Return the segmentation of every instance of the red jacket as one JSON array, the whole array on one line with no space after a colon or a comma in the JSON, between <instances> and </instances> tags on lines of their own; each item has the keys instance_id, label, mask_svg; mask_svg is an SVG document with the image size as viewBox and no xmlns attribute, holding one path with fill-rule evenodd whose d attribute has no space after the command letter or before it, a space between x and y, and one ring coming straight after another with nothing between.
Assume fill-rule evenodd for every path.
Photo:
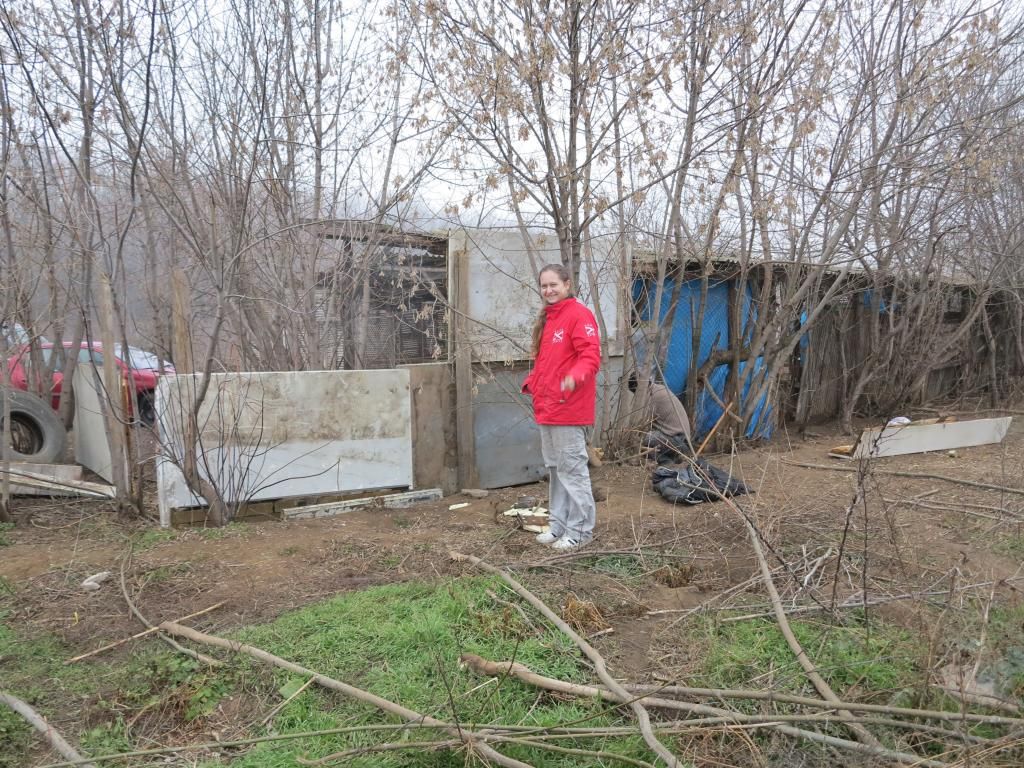
<instances>
[{"instance_id":1,"label":"red jacket","mask_svg":"<svg viewBox=\"0 0 1024 768\"><path fill-rule=\"evenodd\" d=\"M559 302L545 307L546 319L540 346L534 366L523 382L522 392L532 395L535 419L539 425L593 425L595 416L596 390L596 377L601 357L598 324L590 310L574 298L566 298ZM570 374L576 383L574 391L561 391L561 381Z\"/></svg>"}]
</instances>

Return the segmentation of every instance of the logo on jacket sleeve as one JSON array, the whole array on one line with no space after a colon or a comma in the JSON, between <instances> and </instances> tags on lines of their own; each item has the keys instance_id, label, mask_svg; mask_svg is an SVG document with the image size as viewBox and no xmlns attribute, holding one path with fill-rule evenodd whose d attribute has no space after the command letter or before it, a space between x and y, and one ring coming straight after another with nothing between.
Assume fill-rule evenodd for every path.
<instances>
[{"instance_id":1,"label":"logo on jacket sleeve","mask_svg":"<svg viewBox=\"0 0 1024 768\"><path fill-rule=\"evenodd\" d=\"M591 324L587 323L584 327L585 331L587 337L591 337L595 336L596 332L595 327Z\"/></svg>"},{"instance_id":2,"label":"logo on jacket sleeve","mask_svg":"<svg viewBox=\"0 0 1024 768\"><path fill-rule=\"evenodd\" d=\"M564 329L559 329L553 334L552 341L554 343L561 343L564 339Z\"/></svg>"}]
</instances>

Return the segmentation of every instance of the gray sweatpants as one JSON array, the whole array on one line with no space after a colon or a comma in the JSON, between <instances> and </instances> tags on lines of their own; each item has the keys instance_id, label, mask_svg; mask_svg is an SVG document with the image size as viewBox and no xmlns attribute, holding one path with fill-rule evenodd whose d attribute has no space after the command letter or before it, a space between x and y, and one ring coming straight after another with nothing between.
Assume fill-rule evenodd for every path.
<instances>
[{"instance_id":1,"label":"gray sweatpants","mask_svg":"<svg viewBox=\"0 0 1024 768\"><path fill-rule=\"evenodd\" d=\"M551 533L557 536L567 535L581 544L591 541L596 521L596 509L590 482L584 426L562 426L540 425L542 456L550 476L549 501L550 527Z\"/></svg>"}]
</instances>

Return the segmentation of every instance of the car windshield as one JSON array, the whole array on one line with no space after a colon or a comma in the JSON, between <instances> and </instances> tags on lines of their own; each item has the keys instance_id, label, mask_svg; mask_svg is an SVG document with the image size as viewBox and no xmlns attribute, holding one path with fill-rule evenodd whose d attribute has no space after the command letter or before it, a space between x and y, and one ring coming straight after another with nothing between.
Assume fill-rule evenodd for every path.
<instances>
[{"instance_id":1,"label":"car windshield","mask_svg":"<svg viewBox=\"0 0 1024 768\"><path fill-rule=\"evenodd\" d=\"M158 356L135 347L128 346L127 357L121 345L115 345L115 354L122 362L126 362L131 368L138 370L160 370L160 360Z\"/></svg>"}]
</instances>

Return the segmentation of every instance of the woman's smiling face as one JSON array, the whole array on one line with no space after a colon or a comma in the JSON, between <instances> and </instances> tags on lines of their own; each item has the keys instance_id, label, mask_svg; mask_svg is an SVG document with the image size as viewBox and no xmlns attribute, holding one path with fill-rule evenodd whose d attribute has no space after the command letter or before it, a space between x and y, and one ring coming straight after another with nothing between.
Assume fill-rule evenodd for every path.
<instances>
[{"instance_id":1,"label":"woman's smiling face","mask_svg":"<svg viewBox=\"0 0 1024 768\"><path fill-rule=\"evenodd\" d=\"M542 297L547 304L555 304L568 297L571 289L571 285L569 281L563 281L557 273L551 270L540 273L540 289Z\"/></svg>"}]
</instances>

